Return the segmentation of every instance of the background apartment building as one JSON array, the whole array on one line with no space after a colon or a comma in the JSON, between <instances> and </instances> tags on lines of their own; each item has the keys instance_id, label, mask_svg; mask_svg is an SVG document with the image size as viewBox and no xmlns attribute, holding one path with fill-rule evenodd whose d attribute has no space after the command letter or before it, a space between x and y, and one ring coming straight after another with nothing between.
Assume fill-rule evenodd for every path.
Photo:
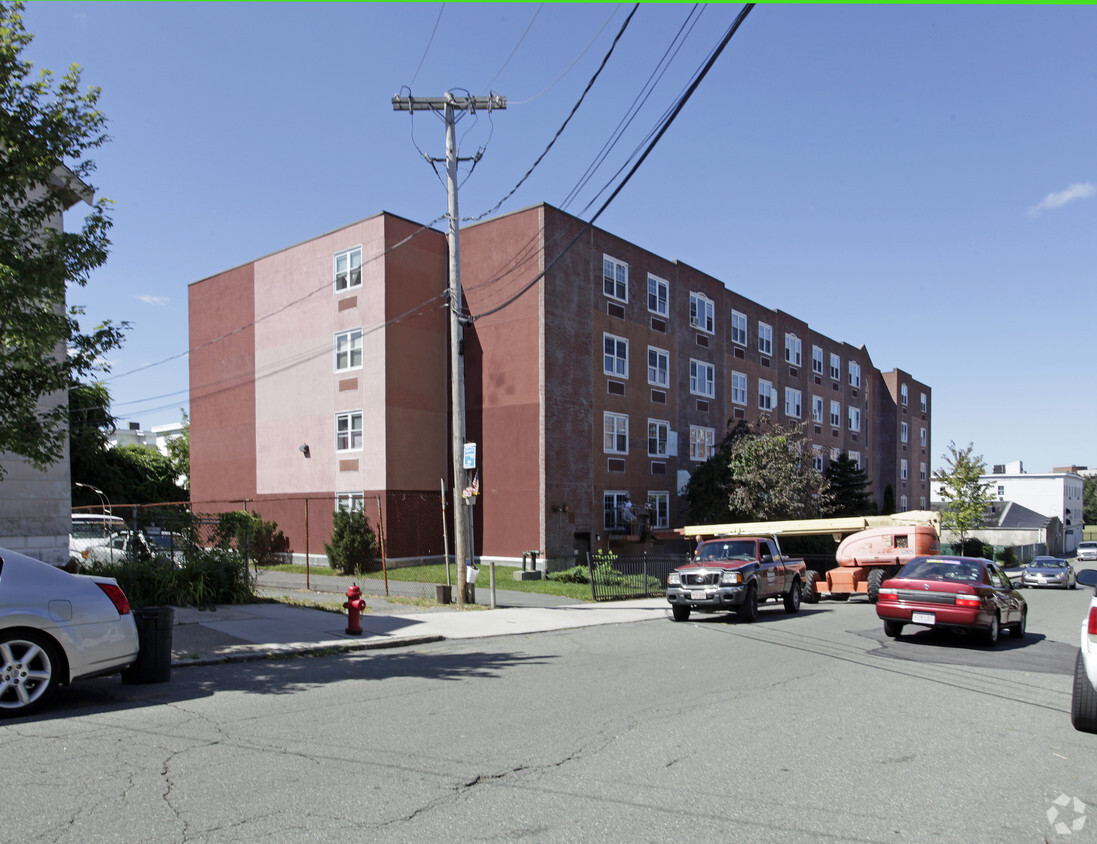
<instances>
[{"instance_id":1,"label":"background apartment building","mask_svg":"<svg viewBox=\"0 0 1097 844\"><path fill-rule=\"evenodd\" d=\"M536 548L556 560L571 558L620 538L619 507L625 499L650 508L657 528L682 525L681 488L736 419L805 423L819 469L845 450L867 471L878 503L890 485L897 506L921 507L929 495L929 388L900 370L880 374L866 350L815 332L804 320L746 299L697 269L656 255L544 204L464 228L461 235L462 286L471 323L465 331L467 439L479 445L480 494L473 512L477 555L507 559ZM446 285L445 238L432 230L385 254L416 226L382 214L191 286L192 497L195 502L315 494L382 496L391 508L399 490L437 491L439 477L448 477L447 328L444 309L415 307L428 300L439 304ZM349 255L361 279L342 290L340 262ZM343 373L340 352L348 344L359 363ZM277 521L294 542L296 516Z\"/></svg>"}]
</instances>

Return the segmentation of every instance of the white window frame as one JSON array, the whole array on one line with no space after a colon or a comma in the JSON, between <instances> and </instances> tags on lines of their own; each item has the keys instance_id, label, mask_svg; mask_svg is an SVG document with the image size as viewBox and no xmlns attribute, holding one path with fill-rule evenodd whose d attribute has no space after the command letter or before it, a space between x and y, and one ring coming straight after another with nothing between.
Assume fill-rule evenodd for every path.
<instances>
[{"instance_id":1,"label":"white window frame","mask_svg":"<svg viewBox=\"0 0 1097 844\"><path fill-rule=\"evenodd\" d=\"M836 447L832 447L830 451L830 460L832 463L837 461L841 457L842 451L841 449Z\"/></svg>"},{"instance_id":2,"label":"white window frame","mask_svg":"<svg viewBox=\"0 0 1097 844\"><path fill-rule=\"evenodd\" d=\"M734 371L732 373L732 386L731 393L732 403L737 405L744 406L748 405L749 384L749 380L746 374Z\"/></svg>"},{"instance_id":3,"label":"white window frame","mask_svg":"<svg viewBox=\"0 0 1097 844\"><path fill-rule=\"evenodd\" d=\"M772 326L764 322L758 321L758 351L768 356L772 356Z\"/></svg>"},{"instance_id":4,"label":"white window frame","mask_svg":"<svg viewBox=\"0 0 1097 844\"><path fill-rule=\"evenodd\" d=\"M798 336L793 333L785 333L785 360L790 364L796 366L800 366L802 361L802 342Z\"/></svg>"},{"instance_id":5,"label":"white window frame","mask_svg":"<svg viewBox=\"0 0 1097 844\"><path fill-rule=\"evenodd\" d=\"M759 379L758 384L758 408L761 410L770 411L774 410L776 390L771 382L763 379Z\"/></svg>"},{"instance_id":6,"label":"white window frame","mask_svg":"<svg viewBox=\"0 0 1097 844\"><path fill-rule=\"evenodd\" d=\"M629 492L621 490L605 490L603 494L604 521L603 526L605 530L609 531L622 527L620 519L620 508L623 507L625 500L630 498Z\"/></svg>"},{"instance_id":7,"label":"white window frame","mask_svg":"<svg viewBox=\"0 0 1097 844\"><path fill-rule=\"evenodd\" d=\"M714 302L702 293L691 291L690 296L690 326L696 329L709 334L714 334Z\"/></svg>"},{"instance_id":8,"label":"white window frame","mask_svg":"<svg viewBox=\"0 0 1097 844\"><path fill-rule=\"evenodd\" d=\"M628 339L604 331L603 336L603 373L612 377L628 379ZM613 348L611 353L606 347L612 342Z\"/></svg>"},{"instance_id":9,"label":"white window frame","mask_svg":"<svg viewBox=\"0 0 1097 844\"><path fill-rule=\"evenodd\" d=\"M861 453L857 451L851 451L847 452L850 459L854 465L856 469L861 469Z\"/></svg>"},{"instance_id":10,"label":"white window frame","mask_svg":"<svg viewBox=\"0 0 1097 844\"><path fill-rule=\"evenodd\" d=\"M924 482L927 478L927 464L924 462L920 462L920 480Z\"/></svg>"},{"instance_id":11,"label":"white window frame","mask_svg":"<svg viewBox=\"0 0 1097 844\"><path fill-rule=\"evenodd\" d=\"M669 281L648 273L648 311L663 317L667 317L669 313Z\"/></svg>"},{"instance_id":12,"label":"white window frame","mask_svg":"<svg viewBox=\"0 0 1097 844\"><path fill-rule=\"evenodd\" d=\"M669 352L658 347L648 346L648 384L665 388L669 386Z\"/></svg>"},{"instance_id":13,"label":"white window frame","mask_svg":"<svg viewBox=\"0 0 1097 844\"><path fill-rule=\"evenodd\" d=\"M812 465L815 470L821 472L824 470L824 451L823 447L817 444L812 444L812 450L813 454L812 459Z\"/></svg>"},{"instance_id":14,"label":"white window frame","mask_svg":"<svg viewBox=\"0 0 1097 844\"><path fill-rule=\"evenodd\" d=\"M694 462L703 462L709 459L715 453L715 429L690 425L690 459Z\"/></svg>"},{"instance_id":15,"label":"white window frame","mask_svg":"<svg viewBox=\"0 0 1097 844\"><path fill-rule=\"evenodd\" d=\"M648 491L647 496L647 504L650 516L649 524L653 528L669 528L669 492L665 491Z\"/></svg>"},{"instance_id":16,"label":"white window frame","mask_svg":"<svg viewBox=\"0 0 1097 844\"><path fill-rule=\"evenodd\" d=\"M900 437L901 443L906 444L909 440L909 426L906 421L902 421L900 428Z\"/></svg>"},{"instance_id":17,"label":"white window frame","mask_svg":"<svg viewBox=\"0 0 1097 844\"><path fill-rule=\"evenodd\" d=\"M652 457L666 457L670 456L669 444L670 440L670 425L668 421L648 418L648 455ZM656 447L653 451L653 442Z\"/></svg>"},{"instance_id":18,"label":"white window frame","mask_svg":"<svg viewBox=\"0 0 1097 844\"><path fill-rule=\"evenodd\" d=\"M832 380L838 381L841 377L841 359L839 355L835 353L830 353L829 371L829 375Z\"/></svg>"},{"instance_id":19,"label":"white window frame","mask_svg":"<svg viewBox=\"0 0 1097 844\"><path fill-rule=\"evenodd\" d=\"M607 454L628 455L628 415L604 410L603 417L603 452Z\"/></svg>"},{"instance_id":20,"label":"white window frame","mask_svg":"<svg viewBox=\"0 0 1097 844\"><path fill-rule=\"evenodd\" d=\"M733 309L731 314L732 330L732 342L737 345L745 347L748 345L748 319L746 314Z\"/></svg>"},{"instance_id":21,"label":"white window frame","mask_svg":"<svg viewBox=\"0 0 1097 844\"><path fill-rule=\"evenodd\" d=\"M861 413L860 408L850 406L848 409L849 430L853 432L860 432L861 428Z\"/></svg>"},{"instance_id":22,"label":"white window frame","mask_svg":"<svg viewBox=\"0 0 1097 844\"><path fill-rule=\"evenodd\" d=\"M337 413L335 418L336 452L342 452L362 451L363 446L363 410L354 410Z\"/></svg>"},{"instance_id":23,"label":"white window frame","mask_svg":"<svg viewBox=\"0 0 1097 844\"><path fill-rule=\"evenodd\" d=\"M904 481L908 480L909 476L909 464L907 459L903 458L900 461L900 478Z\"/></svg>"},{"instance_id":24,"label":"white window frame","mask_svg":"<svg viewBox=\"0 0 1097 844\"><path fill-rule=\"evenodd\" d=\"M360 245L337 253L333 254L333 290L336 294L362 285L362 246Z\"/></svg>"},{"instance_id":25,"label":"white window frame","mask_svg":"<svg viewBox=\"0 0 1097 844\"><path fill-rule=\"evenodd\" d=\"M800 419L802 414L802 392L796 388L785 387L785 415L790 417Z\"/></svg>"},{"instance_id":26,"label":"white window frame","mask_svg":"<svg viewBox=\"0 0 1097 844\"><path fill-rule=\"evenodd\" d=\"M905 512L908 508L908 496L904 494L900 496L900 502L899 506L900 512Z\"/></svg>"},{"instance_id":27,"label":"white window frame","mask_svg":"<svg viewBox=\"0 0 1097 844\"><path fill-rule=\"evenodd\" d=\"M361 369L363 365L363 331L361 327L344 331L334 334L334 372L346 372ZM346 363L341 364L341 358L345 358ZM357 354L357 362L355 362L355 354Z\"/></svg>"},{"instance_id":28,"label":"white window frame","mask_svg":"<svg viewBox=\"0 0 1097 844\"><path fill-rule=\"evenodd\" d=\"M821 347L813 345L812 350L812 370L814 374L822 375L824 370L823 357L823 350Z\"/></svg>"},{"instance_id":29,"label":"white window frame","mask_svg":"<svg viewBox=\"0 0 1097 844\"><path fill-rule=\"evenodd\" d=\"M691 394L709 398L715 398L715 365L691 358L690 363L690 390Z\"/></svg>"},{"instance_id":30,"label":"white window frame","mask_svg":"<svg viewBox=\"0 0 1097 844\"><path fill-rule=\"evenodd\" d=\"M926 413L927 409L928 402L926 393L922 392L920 395L920 406L921 412Z\"/></svg>"},{"instance_id":31,"label":"white window frame","mask_svg":"<svg viewBox=\"0 0 1097 844\"><path fill-rule=\"evenodd\" d=\"M364 492L352 492L348 493L337 493L336 498L336 510L343 512L362 512L364 509Z\"/></svg>"},{"instance_id":32,"label":"white window frame","mask_svg":"<svg viewBox=\"0 0 1097 844\"><path fill-rule=\"evenodd\" d=\"M926 427L920 427L920 446L923 448L927 447L928 440L927 431Z\"/></svg>"},{"instance_id":33,"label":"white window frame","mask_svg":"<svg viewBox=\"0 0 1097 844\"><path fill-rule=\"evenodd\" d=\"M907 406L909 401L909 393L907 384L900 384L900 401L902 406Z\"/></svg>"},{"instance_id":34,"label":"white window frame","mask_svg":"<svg viewBox=\"0 0 1097 844\"><path fill-rule=\"evenodd\" d=\"M861 384L861 369L860 364L852 360L848 361L848 374L850 387L860 388Z\"/></svg>"},{"instance_id":35,"label":"white window frame","mask_svg":"<svg viewBox=\"0 0 1097 844\"><path fill-rule=\"evenodd\" d=\"M830 423L831 427L837 428L841 426L841 403L835 400L831 400L830 405Z\"/></svg>"},{"instance_id":36,"label":"white window frame","mask_svg":"<svg viewBox=\"0 0 1097 844\"><path fill-rule=\"evenodd\" d=\"M618 260L607 254L603 254L603 294L608 298L625 303L628 303L628 264Z\"/></svg>"},{"instance_id":37,"label":"white window frame","mask_svg":"<svg viewBox=\"0 0 1097 844\"><path fill-rule=\"evenodd\" d=\"M812 418L815 423L822 424L824 420L824 400L822 397L812 395Z\"/></svg>"}]
</instances>

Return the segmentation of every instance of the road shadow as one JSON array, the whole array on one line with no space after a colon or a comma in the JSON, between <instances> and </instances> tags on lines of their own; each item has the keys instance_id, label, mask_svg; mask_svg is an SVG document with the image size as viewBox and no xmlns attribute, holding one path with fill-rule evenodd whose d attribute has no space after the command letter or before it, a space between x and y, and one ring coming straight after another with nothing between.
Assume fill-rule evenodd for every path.
<instances>
[{"instance_id":1,"label":"road shadow","mask_svg":"<svg viewBox=\"0 0 1097 844\"><path fill-rule=\"evenodd\" d=\"M1004 630L997 644L992 647L981 642L976 632L962 632L928 628L915 629L907 626L899 639L893 639L887 636L881 628L849 632L877 642L879 646L871 652L886 658L916 662L998 668L1048 674L1072 675L1078 647L1049 640L1042 634L1030 632L1018 640Z\"/></svg>"},{"instance_id":2,"label":"road shadow","mask_svg":"<svg viewBox=\"0 0 1097 844\"><path fill-rule=\"evenodd\" d=\"M751 626L770 623L792 617L806 617L822 613L833 612L831 608L814 605L806 605L802 604L798 612L793 614L787 613L780 604L766 605L759 605L756 621L747 622L734 612L700 613L694 610L686 623L747 625ZM669 606L665 611L667 618L672 618Z\"/></svg>"}]
</instances>

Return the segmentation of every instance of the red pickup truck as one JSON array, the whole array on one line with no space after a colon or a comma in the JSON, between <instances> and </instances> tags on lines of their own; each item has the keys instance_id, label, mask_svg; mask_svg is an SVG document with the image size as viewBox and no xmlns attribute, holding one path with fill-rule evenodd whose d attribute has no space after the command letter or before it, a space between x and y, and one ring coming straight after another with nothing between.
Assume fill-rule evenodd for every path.
<instances>
[{"instance_id":1,"label":"red pickup truck","mask_svg":"<svg viewBox=\"0 0 1097 844\"><path fill-rule=\"evenodd\" d=\"M782 556L775 537L730 537L701 542L692 562L671 572L667 581L667 597L675 621L686 621L692 612L736 612L742 620L749 622L756 620L759 603L771 599L782 600L787 614L799 611L806 566L802 559L787 559Z\"/></svg>"}]
</instances>

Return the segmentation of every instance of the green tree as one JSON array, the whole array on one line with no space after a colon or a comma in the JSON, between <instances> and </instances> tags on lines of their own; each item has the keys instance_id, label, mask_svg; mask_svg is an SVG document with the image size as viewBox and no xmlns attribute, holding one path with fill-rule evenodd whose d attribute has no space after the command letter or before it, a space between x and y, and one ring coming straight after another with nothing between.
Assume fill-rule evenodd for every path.
<instances>
[{"instance_id":1,"label":"green tree","mask_svg":"<svg viewBox=\"0 0 1097 844\"><path fill-rule=\"evenodd\" d=\"M344 511L340 510L333 513L333 528L331 540L323 546L332 568L346 575L359 575L365 572L373 563L377 545L375 535L364 512L360 510Z\"/></svg>"},{"instance_id":2,"label":"green tree","mask_svg":"<svg viewBox=\"0 0 1097 844\"><path fill-rule=\"evenodd\" d=\"M1097 477L1085 477L1083 484L1083 521L1086 526L1097 525Z\"/></svg>"},{"instance_id":3,"label":"green tree","mask_svg":"<svg viewBox=\"0 0 1097 844\"><path fill-rule=\"evenodd\" d=\"M833 497L827 514L836 517L874 515L876 510L869 492L870 483L866 472L858 467L845 451L836 460L832 461L824 473Z\"/></svg>"},{"instance_id":4,"label":"green tree","mask_svg":"<svg viewBox=\"0 0 1097 844\"><path fill-rule=\"evenodd\" d=\"M881 515L890 515L896 513L896 501L894 489L891 483L885 484L881 509Z\"/></svg>"},{"instance_id":5,"label":"green tree","mask_svg":"<svg viewBox=\"0 0 1097 844\"><path fill-rule=\"evenodd\" d=\"M168 440L166 446L169 458L183 489L189 492L190 459L190 427L189 418L186 412L181 410L183 425L180 434Z\"/></svg>"},{"instance_id":6,"label":"green tree","mask_svg":"<svg viewBox=\"0 0 1097 844\"><path fill-rule=\"evenodd\" d=\"M187 499L186 493L178 486L173 465L169 458L153 446L142 444L126 444L107 449L103 456L99 487L113 504L145 504L183 501Z\"/></svg>"},{"instance_id":7,"label":"green tree","mask_svg":"<svg viewBox=\"0 0 1097 844\"><path fill-rule=\"evenodd\" d=\"M109 446L109 436L115 431L116 423L110 411L110 397L108 389L102 382L94 381L87 383L75 381L70 384L68 405L69 417L70 465L73 506L80 506L101 503L99 496L79 484L102 488L105 456Z\"/></svg>"},{"instance_id":8,"label":"green tree","mask_svg":"<svg viewBox=\"0 0 1097 844\"><path fill-rule=\"evenodd\" d=\"M91 272L106 262L111 222L106 199L95 201L78 232L59 232L51 225L66 208L95 194L87 179L96 167L87 154L107 142L105 116L96 109L100 92L96 87L80 92L80 69L74 64L59 81L47 69L34 76L32 64L20 55L34 38L23 29L24 2L0 3L0 450L22 456L42 470L62 458L67 435L68 413L65 402L55 399L69 389L70 382L97 370L103 353L120 346L127 323L115 326L107 322L84 334L77 318L84 313L80 307L65 308L67 287L86 285Z\"/></svg>"},{"instance_id":9,"label":"green tree","mask_svg":"<svg viewBox=\"0 0 1097 844\"><path fill-rule=\"evenodd\" d=\"M933 473L932 480L941 484L941 494L946 504L942 514L942 527L957 533L961 547L965 544L969 533L983 524L986 508L993 500L993 496L985 482L980 479L985 473L986 465L981 456L973 454L973 443L961 450L953 442L949 442L948 453L942 456L944 466Z\"/></svg>"},{"instance_id":10,"label":"green tree","mask_svg":"<svg viewBox=\"0 0 1097 844\"><path fill-rule=\"evenodd\" d=\"M814 518L827 511L831 504L831 495L826 478L812 464L813 448L805 438L802 425L781 426L775 423L767 423L761 429L740 438L734 443L730 455L731 487L729 506L733 520L774 520Z\"/></svg>"},{"instance_id":11,"label":"green tree","mask_svg":"<svg viewBox=\"0 0 1097 844\"><path fill-rule=\"evenodd\" d=\"M730 516L730 499L732 480L730 457L732 448L737 441L751 432L749 424L741 420L733 424L729 421L726 435L716 446L714 455L693 471L683 493L687 502L688 524L706 524L726 522Z\"/></svg>"}]
</instances>

